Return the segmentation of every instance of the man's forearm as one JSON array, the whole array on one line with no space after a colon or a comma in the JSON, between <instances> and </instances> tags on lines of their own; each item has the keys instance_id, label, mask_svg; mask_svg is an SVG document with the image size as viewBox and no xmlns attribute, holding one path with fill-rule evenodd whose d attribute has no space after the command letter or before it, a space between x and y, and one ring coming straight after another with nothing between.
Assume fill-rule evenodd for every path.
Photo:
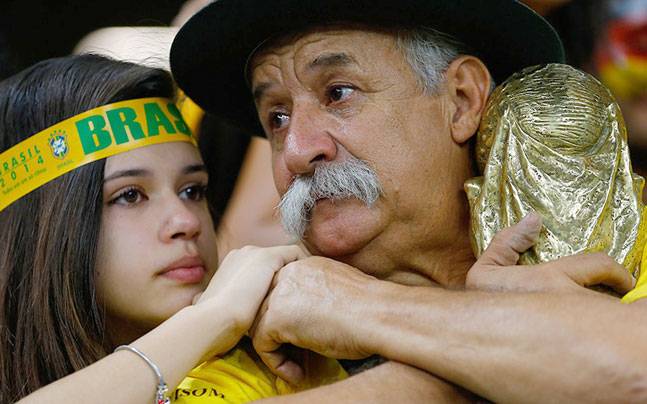
<instances>
[{"instance_id":1,"label":"man's forearm","mask_svg":"<svg viewBox=\"0 0 647 404\"><path fill-rule=\"evenodd\" d=\"M647 352L642 341L647 341L647 325L644 321L647 309L643 306L627 306L603 296L582 294L503 293L469 292L409 287L383 282L377 298L382 304L367 305L369 312L361 327L362 339L371 343L370 350L391 359L416 366L465 387L474 392L495 401L536 402L549 400L594 402L643 401L647 400Z\"/></svg>"},{"instance_id":2,"label":"man's forearm","mask_svg":"<svg viewBox=\"0 0 647 404\"><path fill-rule=\"evenodd\" d=\"M267 404L288 404L292 403L327 404L332 402L340 404L346 403L351 404L357 403L390 404L399 402L404 403L432 403L436 404L447 403L469 403L471 395L467 392L445 381L413 367L394 362L388 362L383 364L340 382L291 395L276 397L261 401Z\"/></svg>"}]
</instances>

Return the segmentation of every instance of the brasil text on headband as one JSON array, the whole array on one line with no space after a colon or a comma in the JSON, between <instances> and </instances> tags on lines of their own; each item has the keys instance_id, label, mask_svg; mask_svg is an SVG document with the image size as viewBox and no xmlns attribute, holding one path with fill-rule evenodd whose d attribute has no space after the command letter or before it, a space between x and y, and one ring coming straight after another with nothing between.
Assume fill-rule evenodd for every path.
<instances>
[{"instance_id":1,"label":"brasil text on headband","mask_svg":"<svg viewBox=\"0 0 647 404\"><path fill-rule=\"evenodd\" d=\"M104 105L67 119L39 132L0 154L0 211L31 191L72 170L88 163L141 147L155 144L171 142L188 142L196 145L196 139L173 101L166 98L141 98Z\"/></svg>"}]
</instances>

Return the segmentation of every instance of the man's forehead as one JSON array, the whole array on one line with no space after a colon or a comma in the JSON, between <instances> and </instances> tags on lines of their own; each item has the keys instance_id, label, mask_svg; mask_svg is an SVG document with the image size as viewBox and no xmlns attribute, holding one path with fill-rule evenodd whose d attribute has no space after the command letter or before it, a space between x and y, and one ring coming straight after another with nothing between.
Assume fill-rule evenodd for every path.
<instances>
[{"instance_id":1,"label":"man's forehead","mask_svg":"<svg viewBox=\"0 0 647 404\"><path fill-rule=\"evenodd\" d=\"M279 61L283 58L290 58L304 67L315 65L338 65L342 62L357 64L368 51L372 53L381 49L387 50L392 48L395 36L391 32L361 27L337 25L313 28L307 31L288 35L268 41L251 55L248 67L248 72L251 76L258 67L266 64L275 65L280 68Z\"/></svg>"}]
</instances>

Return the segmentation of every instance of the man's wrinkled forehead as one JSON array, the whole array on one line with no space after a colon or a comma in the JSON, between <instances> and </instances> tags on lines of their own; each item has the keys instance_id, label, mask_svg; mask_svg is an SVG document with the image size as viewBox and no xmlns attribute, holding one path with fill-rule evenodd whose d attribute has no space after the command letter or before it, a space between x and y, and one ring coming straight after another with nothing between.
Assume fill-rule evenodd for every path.
<instances>
[{"instance_id":1,"label":"man's wrinkled forehead","mask_svg":"<svg viewBox=\"0 0 647 404\"><path fill-rule=\"evenodd\" d=\"M255 70L260 66L266 64L276 64L279 69L278 60L289 54L295 58L302 55L309 64L315 63L318 56L316 53L325 51L322 46L317 48L317 44L326 41L326 46L336 39L341 43L344 39L375 34L394 37L394 31L355 24L336 23L317 27L302 31L286 34L276 38L270 38L257 47L250 56L246 68L246 76L248 84L252 84ZM323 63L339 64L355 61L353 55L361 50L362 44L360 40L353 43L348 42L336 49L329 49L329 54L335 56L324 60L319 61Z\"/></svg>"}]
</instances>

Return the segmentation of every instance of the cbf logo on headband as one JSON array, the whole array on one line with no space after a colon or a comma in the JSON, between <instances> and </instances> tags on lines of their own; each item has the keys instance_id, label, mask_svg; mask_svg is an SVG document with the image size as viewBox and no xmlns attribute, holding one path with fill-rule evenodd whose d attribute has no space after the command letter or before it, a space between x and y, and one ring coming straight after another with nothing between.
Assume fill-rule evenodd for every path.
<instances>
[{"instance_id":1,"label":"cbf logo on headband","mask_svg":"<svg viewBox=\"0 0 647 404\"><path fill-rule=\"evenodd\" d=\"M32 136L0 154L0 211L21 197L52 180L76 168L100 159L148 145L170 142L189 142L196 146L196 141L177 107L172 100L161 98L144 98L105 105L85 112L50 127Z\"/></svg>"},{"instance_id":2,"label":"cbf logo on headband","mask_svg":"<svg viewBox=\"0 0 647 404\"><path fill-rule=\"evenodd\" d=\"M66 139L66 135L64 131L57 130L51 134L48 142L53 155L55 157L61 160L65 158L68 153L69 148Z\"/></svg>"}]
</instances>

